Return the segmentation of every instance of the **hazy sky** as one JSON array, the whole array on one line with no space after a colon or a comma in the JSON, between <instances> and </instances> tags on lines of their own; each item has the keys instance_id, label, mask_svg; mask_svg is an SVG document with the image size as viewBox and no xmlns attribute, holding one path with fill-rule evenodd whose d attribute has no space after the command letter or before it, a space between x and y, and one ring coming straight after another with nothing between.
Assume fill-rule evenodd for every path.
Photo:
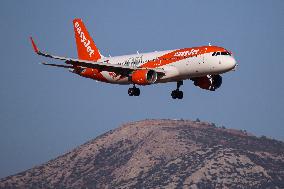
<instances>
[{"instance_id":1,"label":"hazy sky","mask_svg":"<svg viewBox=\"0 0 284 189\"><path fill-rule=\"evenodd\" d=\"M0 3L1 26L0 31L1 47L0 91L0 178L27 169L51 159L97 136L126 122L150 118L166 118L201 119L231 128L244 129L259 136L264 135L284 141L284 80L283 76L284 64L284 0L262 1L258 0L252 1L164 1L160 0L138 1L33 1L19 1L7 0ZM33 35L40 48L54 54L72 57L77 56L72 25L72 19L81 16L103 55L119 55L160 50L165 50L211 44L225 47L233 51L239 65L238 71L223 75L223 86L215 92L205 91L194 86L191 81L185 81L183 88L184 100L171 100L170 92L175 88L176 84L172 83L141 87L141 97L128 97L127 92L128 86L123 86L100 83L71 74L67 70L39 65L41 61L56 63L64 63L37 56L33 53L28 37Z\"/></svg>"}]
</instances>

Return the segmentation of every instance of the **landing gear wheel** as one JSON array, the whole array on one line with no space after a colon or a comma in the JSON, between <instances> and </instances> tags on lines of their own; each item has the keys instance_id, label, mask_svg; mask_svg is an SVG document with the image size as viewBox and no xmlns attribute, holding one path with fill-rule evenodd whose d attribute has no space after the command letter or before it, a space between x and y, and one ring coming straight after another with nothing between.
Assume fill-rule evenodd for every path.
<instances>
[{"instance_id":1,"label":"landing gear wheel","mask_svg":"<svg viewBox=\"0 0 284 189\"><path fill-rule=\"evenodd\" d=\"M183 91L177 90L173 90L175 91L172 91L171 95L173 99L183 99Z\"/></svg>"},{"instance_id":2,"label":"landing gear wheel","mask_svg":"<svg viewBox=\"0 0 284 189\"><path fill-rule=\"evenodd\" d=\"M133 96L134 94L134 88L129 88L128 90L128 94L129 96Z\"/></svg>"},{"instance_id":3,"label":"landing gear wheel","mask_svg":"<svg viewBox=\"0 0 284 189\"><path fill-rule=\"evenodd\" d=\"M135 85L133 88L129 88L128 91L129 96L139 96L140 94L140 89L135 87Z\"/></svg>"},{"instance_id":4,"label":"landing gear wheel","mask_svg":"<svg viewBox=\"0 0 284 189\"><path fill-rule=\"evenodd\" d=\"M172 91L171 95L173 99L183 99L183 91L180 91L179 89L182 84L183 86L183 81L178 81L177 84L177 89Z\"/></svg>"},{"instance_id":5,"label":"landing gear wheel","mask_svg":"<svg viewBox=\"0 0 284 189\"><path fill-rule=\"evenodd\" d=\"M179 99L183 99L183 91L178 91L178 93L176 94L178 94L177 98Z\"/></svg>"},{"instance_id":6,"label":"landing gear wheel","mask_svg":"<svg viewBox=\"0 0 284 189\"><path fill-rule=\"evenodd\" d=\"M173 99L176 99L177 97L177 93L175 89L174 91L172 91L171 95Z\"/></svg>"},{"instance_id":7,"label":"landing gear wheel","mask_svg":"<svg viewBox=\"0 0 284 189\"><path fill-rule=\"evenodd\" d=\"M139 96L140 94L140 89L138 88L134 88L134 92L135 90L134 95L135 96Z\"/></svg>"}]
</instances>

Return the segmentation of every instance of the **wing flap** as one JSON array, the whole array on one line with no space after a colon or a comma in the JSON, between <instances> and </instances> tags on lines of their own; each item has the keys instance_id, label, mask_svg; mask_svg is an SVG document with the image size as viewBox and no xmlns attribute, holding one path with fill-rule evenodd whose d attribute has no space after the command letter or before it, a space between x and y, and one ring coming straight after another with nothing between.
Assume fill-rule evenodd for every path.
<instances>
[{"instance_id":1,"label":"wing flap","mask_svg":"<svg viewBox=\"0 0 284 189\"><path fill-rule=\"evenodd\" d=\"M43 62L40 64L44 65L56 67L67 68L73 68L75 67L67 65L53 64Z\"/></svg>"}]
</instances>

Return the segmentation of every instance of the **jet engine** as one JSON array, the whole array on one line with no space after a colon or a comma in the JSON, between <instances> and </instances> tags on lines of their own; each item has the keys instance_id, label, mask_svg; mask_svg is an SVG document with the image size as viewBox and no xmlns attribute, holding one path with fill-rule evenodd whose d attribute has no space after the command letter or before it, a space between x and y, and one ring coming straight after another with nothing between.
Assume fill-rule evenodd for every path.
<instances>
[{"instance_id":1,"label":"jet engine","mask_svg":"<svg viewBox=\"0 0 284 189\"><path fill-rule=\"evenodd\" d=\"M200 88L212 91L214 91L221 86L222 82L222 77L219 75L207 75L207 76L195 78L190 79L193 81L194 81L194 85L200 87Z\"/></svg>"},{"instance_id":2,"label":"jet engine","mask_svg":"<svg viewBox=\"0 0 284 189\"><path fill-rule=\"evenodd\" d=\"M153 70L137 70L132 73L131 79L134 84L143 85L149 85L154 83L155 81L156 83L157 77L157 73Z\"/></svg>"}]
</instances>

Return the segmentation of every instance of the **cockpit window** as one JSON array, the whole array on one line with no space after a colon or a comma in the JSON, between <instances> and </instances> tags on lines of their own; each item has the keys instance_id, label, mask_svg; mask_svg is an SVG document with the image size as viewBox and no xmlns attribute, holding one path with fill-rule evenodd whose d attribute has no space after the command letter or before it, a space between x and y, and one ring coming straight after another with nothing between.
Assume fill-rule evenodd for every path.
<instances>
[{"instance_id":1,"label":"cockpit window","mask_svg":"<svg viewBox=\"0 0 284 189\"><path fill-rule=\"evenodd\" d=\"M228 52L221 52L221 55L232 55Z\"/></svg>"},{"instance_id":2,"label":"cockpit window","mask_svg":"<svg viewBox=\"0 0 284 189\"><path fill-rule=\"evenodd\" d=\"M224 55L228 55L231 56L231 53L227 51L223 52L213 52L212 56Z\"/></svg>"}]
</instances>

